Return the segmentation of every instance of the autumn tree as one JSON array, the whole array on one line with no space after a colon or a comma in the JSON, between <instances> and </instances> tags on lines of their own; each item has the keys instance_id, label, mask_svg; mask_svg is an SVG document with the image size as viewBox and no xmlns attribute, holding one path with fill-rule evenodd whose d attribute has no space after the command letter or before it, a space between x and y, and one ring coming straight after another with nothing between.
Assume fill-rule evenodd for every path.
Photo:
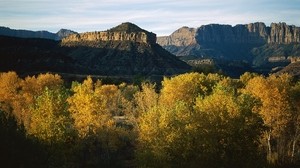
<instances>
[{"instance_id":1,"label":"autumn tree","mask_svg":"<svg viewBox=\"0 0 300 168\"><path fill-rule=\"evenodd\" d=\"M158 102L158 95L155 90L155 84L146 83L142 83L141 87L141 91L136 92L134 95L134 99L136 106L137 115L145 113L156 106L157 106Z\"/></svg>"},{"instance_id":2,"label":"autumn tree","mask_svg":"<svg viewBox=\"0 0 300 168\"><path fill-rule=\"evenodd\" d=\"M20 99L19 92L21 88L21 81L22 81L15 72L9 72L5 73L0 73L0 109L4 111L6 114L6 115L15 117L19 123L22 117L19 110L15 108L19 102Z\"/></svg>"},{"instance_id":3,"label":"autumn tree","mask_svg":"<svg viewBox=\"0 0 300 168\"><path fill-rule=\"evenodd\" d=\"M177 101L181 101L186 103L190 106L193 106L195 101L198 96L204 96L208 94L212 91L213 86L220 80L223 78L221 75L215 74L211 74L207 75L196 73L188 73L180 75L170 78L165 78L162 83L162 85L160 101L164 106L170 106L174 105Z\"/></svg>"},{"instance_id":4,"label":"autumn tree","mask_svg":"<svg viewBox=\"0 0 300 168\"><path fill-rule=\"evenodd\" d=\"M63 88L53 89L45 88L43 92L37 97L35 103L31 108L31 120L29 129L27 130L29 134L34 136L43 141L51 143L52 142L65 142L74 132L72 120L68 111L67 110L68 106L66 100L68 97L68 92Z\"/></svg>"},{"instance_id":5,"label":"autumn tree","mask_svg":"<svg viewBox=\"0 0 300 168\"><path fill-rule=\"evenodd\" d=\"M163 85L163 87L169 87L168 91L172 90L177 93L167 92L171 100L160 99L158 105L147 109L139 118L139 131L137 155L140 165L145 167L149 166L170 167L236 167L255 167L259 166L258 140L263 128L262 123L259 116L252 112L253 102L251 98L244 95L239 95L236 89L236 82L228 78L221 78L220 76L213 75L202 78L197 86L192 86L196 91L194 96L189 97L187 96L183 97L177 96L187 94L193 89L186 91L181 88L177 92L174 84L174 88L169 85ZM162 88L162 94L166 94L164 88ZM179 80L175 77L170 80ZM170 101L174 102L170 107ZM182 83L186 81L181 79ZM257 162L256 166L253 162ZM192 76L196 74L189 74ZM171 83L174 81L167 81Z\"/></svg>"},{"instance_id":6,"label":"autumn tree","mask_svg":"<svg viewBox=\"0 0 300 168\"><path fill-rule=\"evenodd\" d=\"M266 78L262 76L258 76L251 79L248 82L245 89L247 94L248 92L261 102L253 109L258 112L262 116L264 123L269 129L265 132L264 140L265 139L264 143L267 148L267 152L268 160L272 163L284 163L288 154L287 140L285 135L287 128L290 123L292 119L292 106L289 97L291 86L291 77L285 74L278 76L272 75Z\"/></svg>"},{"instance_id":7,"label":"autumn tree","mask_svg":"<svg viewBox=\"0 0 300 168\"><path fill-rule=\"evenodd\" d=\"M81 160L83 167L90 166L99 166L100 162L109 162L113 159L112 155L116 154L127 142L126 139L130 139L130 132L124 128L118 127L116 121L113 117L119 113L115 110L118 110L117 104L119 95L119 90L117 86L113 85L104 85L98 80L95 84L90 76L81 83L74 83L72 87L73 95L68 98L69 110L74 121L75 128L78 132L79 137L78 144L80 144L79 151L82 153ZM90 148L87 152L86 148Z\"/></svg>"}]
</instances>

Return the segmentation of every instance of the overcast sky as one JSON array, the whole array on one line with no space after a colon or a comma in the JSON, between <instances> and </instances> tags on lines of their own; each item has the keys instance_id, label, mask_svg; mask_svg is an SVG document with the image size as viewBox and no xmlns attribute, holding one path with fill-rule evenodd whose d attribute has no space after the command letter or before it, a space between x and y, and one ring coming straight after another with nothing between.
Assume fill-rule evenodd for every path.
<instances>
[{"instance_id":1,"label":"overcast sky","mask_svg":"<svg viewBox=\"0 0 300 168\"><path fill-rule=\"evenodd\" d=\"M61 28L67 28L78 32L95 31L103 31L115 26L123 22L131 22L136 24L142 28L160 35L168 35L177 29L183 26L194 27L199 27L206 24L215 23L236 25L237 24L244 24L254 22L264 22L268 25L273 22L283 22L300 26L300 0L0 0L0 26L4 26L16 29L45 30L56 32Z\"/></svg>"}]
</instances>

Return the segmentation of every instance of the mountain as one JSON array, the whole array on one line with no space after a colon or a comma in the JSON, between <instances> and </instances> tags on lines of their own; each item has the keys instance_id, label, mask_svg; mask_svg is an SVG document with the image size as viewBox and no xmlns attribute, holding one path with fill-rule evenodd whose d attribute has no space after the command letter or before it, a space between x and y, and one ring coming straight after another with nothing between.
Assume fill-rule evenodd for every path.
<instances>
[{"instance_id":1,"label":"mountain","mask_svg":"<svg viewBox=\"0 0 300 168\"><path fill-rule=\"evenodd\" d=\"M156 35L140 28L132 23L124 23L106 31L100 31L72 34L64 38L60 41L45 39L34 39L0 36L1 54L0 71L14 70L22 74L44 71L48 71L64 73L83 74L89 74L105 76L124 76L128 77L141 76L148 77L170 75L186 72L190 70L190 66L173 55L156 43Z\"/></svg>"},{"instance_id":2,"label":"mountain","mask_svg":"<svg viewBox=\"0 0 300 168\"><path fill-rule=\"evenodd\" d=\"M13 37L28 38L38 38L56 40L60 40L65 37L71 34L76 34L76 32L70 30L64 29L59 30L57 33L53 33L46 31L39 31L21 30L11 29L7 27L0 27L0 35L5 36Z\"/></svg>"},{"instance_id":3,"label":"mountain","mask_svg":"<svg viewBox=\"0 0 300 168\"><path fill-rule=\"evenodd\" d=\"M116 75L120 74L125 75L140 75L144 76L159 75L170 75L185 72L191 68L188 65L165 50L159 45L156 42L156 35L140 28L132 23L122 23L122 24L106 31L90 32L78 34L74 34L62 39L61 46L65 47L72 48L72 52L69 53L69 56L78 61L82 65L86 65L91 72L96 72L97 74L108 75Z\"/></svg>"},{"instance_id":4,"label":"mountain","mask_svg":"<svg viewBox=\"0 0 300 168\"><path fill-rule=\"evenodd\" d=\"M289 56L300 56L300 28L293 25L288 25L285 23L272 23L269 27L260 21L255 23L245 24L239 24L235 26L216 24L203 25L196 29L183 27L177 30L169 36L158 37L157 42L170 52L178 56L188 56L194 59L205 59L209 58L220 62L227 61L234 61L247 63L254 68L259 71L263 69L264 73L270 71L274 66L278 66L278 64L270 63L268 57L283 56L287 58ZM188 35L185 33L180 33L184 30L196 30L190 32L195 32ZM287 65L286 61L280 62L278 63L282 66ZM267 70L265 68L267 64Z\"/></svg>"}]
</instances>

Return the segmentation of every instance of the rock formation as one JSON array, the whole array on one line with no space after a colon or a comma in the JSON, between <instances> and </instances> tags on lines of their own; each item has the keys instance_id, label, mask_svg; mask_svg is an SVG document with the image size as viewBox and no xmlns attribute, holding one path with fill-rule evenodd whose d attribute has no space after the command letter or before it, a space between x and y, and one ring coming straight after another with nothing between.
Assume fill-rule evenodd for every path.
<instances>
[{"instance_id":1,"label":"rock formation","mask_svg":"<svg viewBox=\"0 0 300 168\"><path fill-rule=\"evenodd\" d=\"M205 25L198 28L196 37L197 41L199 44L206 43L234 43L255 44L260 44L264 43L267 39L267 32L266 27L264 23L256 22L258 23L252 23L245 25L237 25L233 27L230 25L223 25L215 24Z\"/></svg>"},{"instance_id":2,"label":"rock formation","mask_svg":"<svg viewBox=\"0 0 300 168\"><path fill-rule=\"evenodd\" d=\"M268 36L268 43L289 44L292 43L299 43L300 41L300 27L293 26L290 26L285 23L272 23L270 29L270 33Z\"/></svg>"},{"instance_id":3,"label":"rock formation","mask_svg":"<svg viewBox=\"0 0 300 168\"><path fill-rule=\"evenodd\" d=\"M269 67L264 73L275 67L280 63L280 66L284 66L290 60L282 59L291 56L300 57L300 28L292 25L288 25L285 23L273 23L269 26L268 26L261 22L245 24L239 24L234 26L215 24L204 25L196 29L193 38L191 33L188 39L186 33L178 33L182 32L182 28L176 31L169 36L159 37L158 38L157 42L170 52L178 56L188 56L194 60L197 59L213 59L217 62L230 61L244 62L248 63L248 66L257 68L262 67ZM191 39L195 39L194 43L191 44Z\"/></svg>"},{"instance_id":4,"label":"rock formation","mask_svg":"<svg viewBox=\"0 0 300 168\"><path fill-rule=\"evenodd\" d=\"M196 42L195 37L196 31L197 30L193 28L183 27L177 30L169 36L165 36L159 37L157 39L157 43L163 46L173 45L176 46L186 46L197 43Z\"/></svg>"},{"instance_id":5,"label":"rock formation","mask_svg":"<svg viewBox=\"0 0 300 168\"><path fill-rule=\"evenodd\" d=\"M246 25L239 24L235 26L227 25L214 24L204 25L200 27L196 30L192 28L183 27L177 30L169 36L158 37L157 41L160 45L165 46L171 46L169 45L178 46L186 46L195 42L194 38L200 46L206 43L217 43L254 44L261 44L261 45L269 43L283 44L298 43L300 42L300 27L292 26L288 25L285 23L272 23L270 27L261 22L255 22L257 23L244 24Z\"/></svg>"},{"instance_id":6,"label":"rock formation","mask_svg":"<svg viewBox=\"0 0 300 168\"><path fill-rule=\"evenodd\" d=\"M79 44L83 45L87 43L87 42L112 41L129 41L142 43L155 44L156 42L156 35L153 33L148 32L142 29L131 23L122 23L122 24L118 26L107 31L99 31L91 32L76 34L71 35L63 39L62 40L62 45L66 46L79 45Z\"/></svg>"}]
</instances>

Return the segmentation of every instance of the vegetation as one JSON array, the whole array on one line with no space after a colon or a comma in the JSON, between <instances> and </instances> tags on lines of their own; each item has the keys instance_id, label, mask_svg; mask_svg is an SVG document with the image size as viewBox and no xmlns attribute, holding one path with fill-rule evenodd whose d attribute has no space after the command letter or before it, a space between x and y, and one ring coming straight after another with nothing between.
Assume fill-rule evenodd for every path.
<instances>
[{"instance_id":1,"label":"vegetation","mask_svg":"<svg viewBox=\"0 0 300 168\"><path fill-rule=\"evenodd\" d=\"M89 77L81 83L73 82L71 87L67 88L60 76L47 73L22 79L14 72L0 73L0 162L7 167L154 167L283 167L296 166L300 164L300 82L296 81L286 74L266 77L251 73L245 73L239 80L216 74L189 73L163 79L161 87L151 83L143 83L139 86L131 85L123 83L119 85L104 84L100 81L94 81Z\"/></svg>"}]
</instances>

